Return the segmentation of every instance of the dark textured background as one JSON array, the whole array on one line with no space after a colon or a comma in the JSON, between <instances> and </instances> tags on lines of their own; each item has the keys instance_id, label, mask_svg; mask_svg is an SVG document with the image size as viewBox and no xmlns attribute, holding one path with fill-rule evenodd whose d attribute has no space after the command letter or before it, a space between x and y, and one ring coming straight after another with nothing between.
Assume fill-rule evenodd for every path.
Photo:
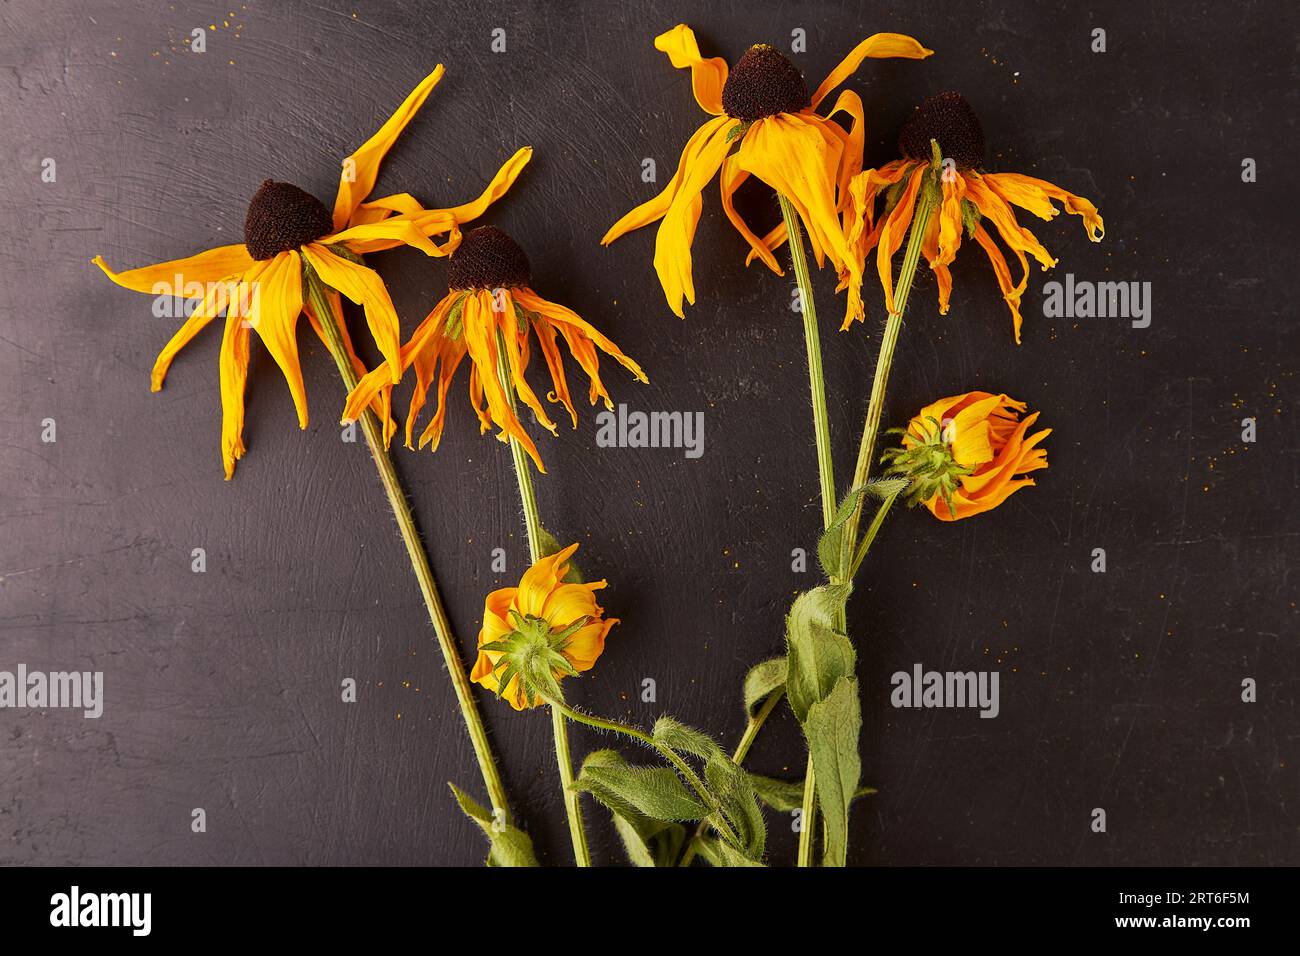
<instances>
[{"instance_id":1,"label":"dark textured background","mask_svg":"<svg viewBox=\"0 0 1300 956\"><path fill-rule=\"evenodd\" d=\"M179 356L162 394L149 395L148 368L175 326L89 266L97 252L121 269L185 255L240 237L246 200L268 175L332 198L339 163L437 61L448 74L388 159L379 189L412 191L431 205L468 199L519 144L537 147L533 165L490 216L529 249L539 290L596 322L648 369L648 388L610 366L613 395L635 408L706 412L706 454L596 448L594 410L542 446L551 472L539 486L543 517L610 586L605 604L622 619L597 670L568 689L584 707L644 724L667 712L734 742L741 728L740 680L748 666L780 649L782 612L814 575L790 572L791 548L813 546L820 520L800 323L789 310L790 281L750 268L710 186L695 249L699 303L681 322L668 312L651 268L652 230L600 249L603 229L652 190L638 178L643 156L667 175L703 115L652 37L681 20L694 25L706 54L736 58L749 43L808 30L808 52L794 58L815 85L858 39L877 30L909 31L938 52L926 62L869 61L851 82L867 102L869 163L889 160L899 123L920 97L955 86L980 110L990 142L989 168L1035 173L1096 201L1109 235L1092 246L1075 218L1024 221L1078 278L1151 281L1154 324L1140 331L1117 319L1044 320L1035 269L1019 349L987 263L972 245L958 259L952 314L938 318L932 281L919 285L896 362L886 421L896 424L927 400L979 386L1007 392L1044 411L1052 467L995 513L950 526L908 511L888 523L850 608L864 688L864 777L882 791L855 809L850 861L857 864L1234 864L1298 862L1295 592L1295 5L844 4L587 4L95 3L24 0L0 4L0 107L5 175L0 236L0 666L106 671L105 716L0 711L0 863L479 863L485 846L449 800L446 780L482 790L418 593L363 445L340 442L333 366L305 325L301 340L313 419L300 434L282 378L257 345L250 377L248 453L231 484L220 475L216 325ZM506 448L478 434L460 373L441 451L398 456L463 645L472 646L486 590L515 581L527 554ZM481 698L509 787L545 862L570 860L545 718ZM817 276L839 474L850 470L883 315L873 295L869 324L840 335L830 274ZM1002 715L890 709L888 675L919 661L928 667L1001 669ZM444 290L444 264L405 251L375 257L409 330ZM794 776L803 766L795 726L784 708L754 752L757 769ZM621 860L603 811L590 810L599 861ZM745 211L766 225L777 218L770 196L747 186ZM788 821L772 818L772 860L792 859ZM191 28L213 24L204 56L183 50ZM1240 419L1258 416L1258 444L1240 442ZM361 701L341 704L339 682L356 677ZM191 808L207 808L208 833L190 833ZM1245 676L1259 681L1259 703L1239 702ZM1109 573L1089 573L1094 547L1107 549ZM490 53L490 30L507 29L508 53ZM640 703L641 678L657 680L658 703ZM1093 27L1108 30L1108 53L1089 51ZM491 573L490 550L503 545L509 573ZM1088 830L1096 806L1110 815L1105 836ZM40 182L41 158L57 159L57 183ZM57 419L58 443L40 443L43 418ZM1245 156L1258 160L1259 182L1241 183ZM207 573L190 572L193 547L207 549ZM578 755L609 741L577 731Z\"/></svg>"}]
</instances>

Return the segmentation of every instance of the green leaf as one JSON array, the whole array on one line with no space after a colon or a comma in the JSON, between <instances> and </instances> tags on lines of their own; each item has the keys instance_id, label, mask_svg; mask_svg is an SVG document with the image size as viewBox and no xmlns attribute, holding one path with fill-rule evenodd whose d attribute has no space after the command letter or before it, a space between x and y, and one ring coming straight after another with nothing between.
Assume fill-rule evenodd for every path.
<instances>
[{"instance_id":1,"label":"green leaf","mask_svg":"<svg viewBox=\"0 0 1300 956\"><path fill-rule=\"evenodd\" d=\"M687 837L686 827L679 823L654 819L629 807L611 810L612 820L630 861L638 867L675 867ZM624 758L614 750L600 750L589 754L583 763L583 768L600 766L625 768L629 766Z\"/></svg>"},{"instance_id":2,"label":"green leaf","mask_svg":"<svg viewBox=\"0 0 1300 956\"><path fill-rule=\"evenodd\" d=\"M833 581L843 578L846 565L845 551L852 551L844 546L844 538L845 526L867 490L865 485L852 490L842 499L830 523L820 537L817 547L819 562L825 575Z\"/></svg>"},{"instance_id":3,"label":"green leaf","mask_svg":"<svg viewBox=\"0 0 1300 956\"><path fill-rule=\"evenodd\" d=\"M824 866L842 866L846 864L849 806L857 789L861 768L858 746L862 720L857 681L851 677L843 677L837 681L830 694L811 705L804 727L816 777L817 795L825 826Z\"/></svg>"},{"instance_id":4,"label":"green leaf","mask_svg":"<svg viewBox=\"0 0 1300 956\"><path fill-rule=\"evenodd\" d=\"M627 815L631 810L662 821L686 821L703 819L708 813L707 809L671 768L623 765L595 764L585 761L578 779L573 782L574 789L589 793L610 809Z\"/></svg>"},{"instance_id":5,"label":"green leaf","mask_svg":"<svg viewBox=\"0 0 1300 956\"><path fill-rule=\"evenodd\" d=\"M720 753L707 761L705 767L705 779L708 786L718 799L724 815L739 839L740 845L736 847L750 860L761 860L765 851L766 825L747 774L725 754Z\"/></svg>"},{"instance_id":6,"label":"green leaf","mask_svg":"<svg viewBox=\"0 0 1300 956\"><path fill-rule=\"evenodd\" d=\"M804 784L802 780L787 781L751 773L748 777L756 795L765 805L778 812L787 813L802 807ZM876 794L878 790L874 787L864 786L857 789L853 795L853 799Z\"/></svg>"},{"instance_id":7,"label":"green leaf","mask_svg":"<svg viewBox=\"0 0 1300 956\"><path fill-rule=\"evenodd\" d=\"M786 630L788 657L787 693L793 711L801 724L805 722L810 706L828 696L837 681L853 674L857 656L847 636L835 629L835 616L843 609L851 589L851 584L823 585L797 596L787 618Z\"/></svg>"},{"instance_id":8,"label":"green leaf","mask_svg":"<svg viewBox=\"0 0 1300 956\"><path fill-rule=\"evenodd\" d=\"M786 657L778 657L760 663L751 668L744 679L743 691L745 707L748 715L752 717L759 705L768 699L772 694L784 691L787 675L788 663Z\"/></svg>"},{"instance_id":9,"label":"green leaf","mask_svg":"<svg viewBox=\"0 0 1300 956\"><path fill-rule=\"evenodd\" d=\"M906 490L909 484L908 480L904 478L892 478L871 481L864 487L868 494L882 501L886 500Z\"/></svg>"},{"instance_id":10,"label":"green leaf","mask_svg":"<svg viewBox=\"0 0 1300 956\"><path fill-rule=\"evenodd\" d=\"M676 751L683 751L707 760L722 753L720 746L707 734L683 724L668 715L657 719L652 731L652 737L660 743Z\"/></svg>"},{"instance_id":11,"label":"green leaf","mask_svg":"<svg viewBox=\"0 0 1300 956\"><path fill-rule=\"evenodd\" d=\"M750 782L757 797L768 806L779 812L789 812L801 808L804 788L803 780L785 781L750 773Z\"/></svg>"},{"instance_id":12,"label":"green leaf","mask_svg":"<svg viewBox=\"0 0 1300 956\"><path fill-rule=\"evenodd\" d=\"M514 826L495 819L492 813L453 784L449 784L462 811L479 825L489 839L491 848L485 865L503 867L538 867L530 837Z\"/></svg>"},{"instance_id":13,"label":"green leaf","mask_svg":"<svg viewBox=\"0 0 1300 956\"><path fill-rule=\"evenodd\" d=\"M698 841L699 855L714 867L762 867L763 863L750 859L721 840L712 838L703 838Z\"/></svg>"}]
</instances>

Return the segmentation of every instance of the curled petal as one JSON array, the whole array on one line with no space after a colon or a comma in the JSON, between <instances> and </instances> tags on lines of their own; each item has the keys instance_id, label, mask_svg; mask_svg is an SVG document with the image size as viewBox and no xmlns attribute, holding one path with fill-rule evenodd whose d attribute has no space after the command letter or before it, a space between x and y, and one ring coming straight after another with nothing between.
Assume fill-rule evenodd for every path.
<instances>
[{"instance_id":1,"label":"curled petal","mask_svg":"<svg viewBox=\"0 0 1300 956\"><path fill-rule=\"evenodd\" d=\"M344 160L333 215L333 227L336 232L343 230L360 204L373 189L381 163L388 151L422 105L429 94L443 76L444 67L440 64L422 80L380 129L366 143Z\"/></svg>"},{"instance_id":2,"label":"curled petal","mask_svg":"<svg viewBox=\"0 0 1300 956\"><path fill-rule=\"evenodd\" d=\"M716 116L723 114L722 94L728 75L728 65L724 59L717 57L707 59L702 57L694 34L690 27L680 24L655 38L654 44L657 49L667 54L674 68L691 70L693 92L699 106L707 112Z\"/></svg>"},{"instance_id":3,"label":"curled petal","mask_svg":"<svg viewBox=\"0 0 1300 956\"><path fill-rule=\"evenodd\" d=\"M922 59L931 55L935 52L924 47L912 37L896 33L877 33L860 42L831 72L811 97L811 106L815 109L830 92L841 84L854 72L866 58L901 58Z\"/></svg>"}]
</instances>

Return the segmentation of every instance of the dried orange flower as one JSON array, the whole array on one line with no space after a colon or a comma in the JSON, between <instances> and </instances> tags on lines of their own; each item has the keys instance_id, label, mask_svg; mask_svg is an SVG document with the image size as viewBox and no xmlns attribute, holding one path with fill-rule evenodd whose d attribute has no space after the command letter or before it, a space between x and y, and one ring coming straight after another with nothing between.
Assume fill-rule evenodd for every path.
<instances>
[{"instance_id":1,"label":"dried orange flower","mask_svg":"<svg viewBox=\"0 0 1300 956\"><path fill-rule=\"evenodd\" d=\"M828 257L842 278L856 289L861 283L861 257L855 258L846 242L841 214L849 215L848 187L851 177L861 169L864 128L862 101L854 91L844 90L825 116L817 112L823 101L855 71L865 58L925 58L933 53L910 36L880 32L860 42L810 95L802 74L782 53L766 43L752 46L730 70L722 57L703 58L692 30L683 23L655 38L655 47L668 55L673 67L691 69L693 93L700 107L715 117L700 127L683 149L677 172L659 195L625 214L600 241L606 246L626 233L662 219L656 238L654 264L670 308L682 318L683 300L695 304L691 249L702 206L701 192L719 169L723 210L756 256L778 275L782 273L772 251L787 239L784 223L760 240L736 212L733 200L736 191L752 174L788 199L804 224L819 267ZM847 131L832 119L842 112L852 123Z\"/></svg>"},{"instance_id":2,"label":"dried orange flower","mask_svg":"<svg viewBox=\"0 0 1300 956\"><path fill-rule=\"evenodd\" d=\"M315 196L290 183L266 180L251 199L245 219L244 242L214 248L190 257L115 273L99 255L93 260L114 283L135 291L198 300L194 310L157 357L151 376L152 391L159 391L175 355L224 310L226 317L219 364L222 407L222 457L227 480L243 455L244 395L250 358L250 335L255 331L286 378L301 428L308 426L308 411L297 341L298 320L304 312L316 333L325 341L323 328L307 299L305 284L314 275L327 287L327 297L338 316L339 293L364 308L367 325L393 382L398 381L400 331L397 315L382 278L360 260L362 255L407 244L432 256L446 256L460 240L459 225L479 216L510 187L531 156L531 148L521 149L504 165L478 199L450 209L425 210L405 193L363 203L374 186L384 157L442 77L441 64L412 91L396 111L370 139L344 161L332 214ZM365 370L340 322L345 349L358 373ZM393 427L385 405L374 406L390 435ZM430 241L430 236L448 234L442 246Z\"/></svg>"},{"instance_id":3,"label":"dried orange flower","mask_svg":"<svg viewBox=\"0 0 1300 956\"><path fill-rule=\"evenodd\" d=\"M508 700L516 710L540 706L546 697L563 700L557 681L591 669L603 651L607 634L618 619L603 619L603 610L595 601L594 592L606 586L605 580L589 583L568 583L569 561L579 546L575 544L540 559L523 574L519 586L495 590L486 597L483 625L478 638L479 653L470 678Z\"/></svg>"},{"instance_id":4,"label":"dried orange flower","mask_svg":"<svg viewBox=\"0 0 1300 956\"><path fill-rule=\"evenodd\" d=\"M642 382L648 381L641 367L594 327L566 307L543 298L531 289L531 265L520 245L495 226L481 226L467 233L449 261L449 290L401 347L400 366L403 373L414 365L417 380L405 425L407 447L412 447L413 426L436 376L438 405L435 414L419 438L419 447L437 449L444 426L447 391L465 355L470 356L469 394L484 433L496 424L502 442L515 437L543 474L545 470L536 447L516 415L513 401L502 383L502 372L541 425L553 433L558 429L525 379L530 355L530 333L534 334L553 384L547 399L566 408L576 429L577 415L569 390L557 338L561 337L590 380L589 401L613 404L600 376L597 349L614 358ZM366 374L348 397L342 421L353 420L392 385L386 365Z\"/></svg>"},{"instance_id":5,"label":"dried orange flower","mask_svg":"<svg viewBox=\"0 0 1300 956\"><path fill-rule=\"evenodd\" d=\"M1018 224L1012 206L1019 206L1042 219L1051 221L1059 212L1052 200L1060 202L1067 212L1081 216L1088 238L1097 243L1104 235L1104 223L1093 203L1043 180L1017 173L980 172L985 153L985 138L980 121L968 102L959 93L947 92L927 99L914 113L900 133L899 148L904 158L858 173L849 188L853 212L848 239L860 261L874 248L887 310L896 311L890 262L908 231L928 174L938 174L942 193L927 224L921 250L937 279L940 313L947 314L952 287L951 265L961 244L963 231L985 250L1012 316L1015 341L1019 344L1021 325L1020 301L1028 285L1028 253L1046 270L1057 262L1028 230ZM1021 278L1015 283L1005 257L984 225L990 222L1020 263ZM862 313L850 283L850 312ZM878 219L875 212L876 200L883 197L884 204Z\"/></svg>"},{"instance_id":6,"label":"dried orange flower","mask_svg":"<svg viewBox=\"0 0 1300 956\"><path fill-rule=\"evenodd\" d=\"M1048 467L1046 450L1036 446L1052 432L1048 428L1026 435L1040 413L1019 417L1028 406L1003 394L975 391L938 400L922 409L905 430L894 430L902 435L902 447L886 451L882 457L891 463L887 473L904 477L912 483L907 497L911 504L923 503L937 518L950 522L994 509L1018 489L1036 484L1024 474Z\"/></svg>"}]
</instances>

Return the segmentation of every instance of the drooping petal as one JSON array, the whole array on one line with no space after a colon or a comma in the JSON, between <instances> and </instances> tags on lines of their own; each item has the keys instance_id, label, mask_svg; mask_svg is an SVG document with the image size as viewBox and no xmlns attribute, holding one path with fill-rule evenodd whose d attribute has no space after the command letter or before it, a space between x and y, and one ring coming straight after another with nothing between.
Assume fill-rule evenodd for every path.
<instances>
[{"instance_id":1,"label":"drooping petal","mask_svg":"<svg viewBox=\"0 0 1300 956\"><path fill-rule=\"evenodd\" d=\"M827 134L822 127L826 120L801 114L779 114L754 122L745 135L738 152L738 164L788 199L800 216L819 263L827 255L838 270L851 268L849 252L838 216L836 190L843 149L843 142Z\"/></svg>"},{"instance_id":2,"label":"drooping petal","mask_svg":"<svg viewBox=\"0 0 1300 956\"><path fill-rule=\"evenodd\" d=\"M656 235L654 265L670 308L679 318L684 318L683 299L694 306L695 292L693 281L691 248L702 209L702 190L718 171L730 147L724 125L719 127L710 140L701 144L699 153L688 162L684 153L685 172L678 189L660 224Z\"/></svg>"},{"instance_id":3,"label":"drooping petal","mask_svg":"<svg viewBox=\"0 0 1300 956\"><path fill-rule=\"evenodd\" d=\"M380 164L397 138L420 108L431 91L443 76L444 67L440 64L421 81L377 132L364 144L344 161L333 214L333 227L336 232L343 230L356 209L372 190L377 178Z\"/></svg>"},{"instance_id":4,"label":"drooping petal","mask_svg":"<svg viewBox=\"0 0 1300 956\"><path fill-rule=\"evenodd\" d=\"M501 431L497 437L504 442L513 436L528 453L540 472L546 474L535 444L519 422L499 377L497 331L499 327L495 309L495 298L490 290L479 290L468 294L462 312L465 344L478 375L471 382L471 391L476 381L487 403L487 415Z\"/></svg>"},{"instance_id":5,"label":"drooping petal","mask_svg":"<svg viewBox=\"0 0 1300 956\"><path fill-rule=\"evenodd\" d=\"M1023 252L1013 248L1013 253L1018 257L1022 270L1022 278L1018 285L1013 283L1009 267L1001 251L981 224L975 228L975 240L985 251L991 263L1002 294L1012 314L1015 343L1020 345L1022 318L1020 307L1021 298L1027 286L1028 272L1028 262Z\"/></svg>"},{"instance_id":6,"label":"drooping petal","mask_svg":"<svg viewBox=\"0 0 1300 956\"><path fill-rule=\"evenodd\" d=\"M388 366L391 382L395 384L400 380L401 371L399 354L400 332L399 320L382 278L371 269L351 262L336 255L323 245L312 243L302 247L301 251L323 282L363 308L368 327L377 346Z\"/></svg>"},{"instance_id":7,"label":"drooping petal","mask_svg":"<svg viewBox=\"0 0 1300 956\"><path fill-rule=\"evenodd\" d=\"M705 58L701 55L693 30L684 24L680 24L655 38L654 44L657 49L667 54L674 68L691 70L692 88L697 102L702 109L715 116L723 114L722 92L728 77L728 65L722 57Z\"/></svg>"},{"instance_id":8,"label":"drooping petal","mask_svg":"<svg viewBox=\"0 0 1300 956\"><path fill-rule=\"evenodd\" d=\"M764 242L749 227L735 209L734 202L734 194L749 177L750 173L740 168L735 154L726 157L720 172L720 190L723 209L730 222L750 246L751 250L746 260L747 267L756 256L777 275L784 274L775 257Z\"/></svg>"},{"instance_id":9,"label":"drooping petal","mask_svg":"<svg viewBox=\"0 0 1300 956\"><path fill-rule=\"evenodd\" d=\"M563 306L542 298L529 288L513 289L514 296L524 309L537 313L554 324L565 338L574 357L587 374L591 383L590 400L594 404L598 397L603 398L607 407L612 407L612 401L600 380L596 347L616 360L643 383L649 380L637 362L627 356L609 339L575 313ZM556 379L557 390L563 382Z\"/></svg>"},{"instance_id":10,"label":"drooping petal","mask_svg":"<svg viewBox=\"0 0 1300 956\"><path fill-rule=\"evenodd\" d=\"M861 171L865 130L864 110L861 99L857 93L851 90L844 90L840 94L832 108L826 116L827 121L833 120L840 112L850 117L850 127L845 137L841 160L837 176L837 187L839 198L839 208L843 214L850 210L849 188L851 179ZM841 130L837 124L826 122L824 128L833 132Z\"/></svg>"},{"instance_id":11,"label":"drooping petal","mask_svg":"<svg viewBox=\"0 0 1300 956\"><path fill-rule=\"evenodd\" d=\"M521 147L503 164L483 192L473 201L445 209L426 209L409 193L396 194L363 203L353 217L353 223L378 221L395 213L417 219L427 235L441 234L451 222L463 224L481 217L491 205L500 199L512 186L532 157L533 147Z\"/></svg>"},{"instance_id":12,"label":"drooping petal","mask_svg":"<svg viewBox=\"0 0 1300 956\"><path fill-rule=\"evenodd\" d=\"M573 428L577 428L578 418L569 391L561 354L556 341L557 332L551 321L539 313L533 325L537 332L539 345L547 365L553 383L553 391L547 394L548 400L562 405L570 414Z\"/></svg>"},{"instance_id":13,"label":"drooping petal","mask_svg":"<svg viewBox=\"0 0 1300 956\"><path fill-rule=\"evenodd\" d=\"M505 347L508 370L516 394L533 413L537 422L554 435L557 431L557 427L547 414L544 407L528 383L524 374L527 362L527 325L521 330L518 324L519 318L511 291L504 290L505 310L501 313L500 326L502 331L501 342Z\"/></svg>"},{"instance_id":14,"label":"drooping petal","mask_svg":"<svg viewBox=\"0 0 1300 956\"><path fill-rule=\"evenodd\" d=\"M911 172L901 198L894 209L882 223L877 246L877 269L885 294L886 308L892 314L897 310L893 292L892 269L892 257L898 251L912 222L916 200L926 172L927 166L919 165Z\"/></svg>"},{"instance_id":15,"label":"drooping petal","mask_svg":"<svg viewBox=\"0 0 1300 956\"><path fill-rule=\"evenodd\" d=\"M814 110L830 92L841 84L854 72L866 58L901 58L922 59L931 55L934 51L924 47L912 37L896 33L877 33L860 42L830 73L811 98L811 105Z\"/></svg>"},{"instance_id":16,"label":"drooping petal","mask_svg":"<svg viewBox=\"0 0 1300 956\"><path fill-rule=\"evenodd\" d=\"M246 453L242 437L245 412L244 396L249 360L249 345L250 331L240 310L234 308L228 312L219 357L220 392L222 407L222 430L221 447L225 479L230 480L233 476L237 461Z\"/></svg>"},{"instance_id":17,"label":"drooping petal","mask_svg":"<svg viewBox=\"0 0 1300 956\"><path fill-rule=\"evenodd\" d=\"M1055 266L1057 261L1039 242L1034 235L1017 222L1014 211L1008 203L988 186L981 175L968 172L965 176L967 195L983 216L989 219L996 227L1000 235L1011 249L1033 255L1044 270Z\"/></svg>"},{"instance_id":18,"label":"drooping petal","mask_svg":"<svg viewBox=\"0 0 1300 956\"><path fill-rule=\"evenodd\" d=\"M91 260L115 283L130 290L156 295L164 294L191 299L205 297L208 283L225 281L248 270L255 263L242 243L211 249L187 258L173 260L122 272L114 272L100 255Z\"/></svg>"},{"instance_id":19,"label":"drooping petal","mask_svg":"<svg viewBox=\"0 0 1300 956\"><path fill-rule=\"evenodd\" d=\"M250 303L249 322L281 370L288 384L297 413L300 429L308 426L308 410L296 338L297 323L303 307L301 260L297 252L282 252L266 263L266 267L249 284L257 283Z\"/></svg>"},{"instance_id":20,"label":"drooping petal","mask_svg":"<svg viewBox=\"0 0 1300 956\"><path fill-rule=\"evenodd\" d=\"M664 217L672 204L690 168L698 162L701 153L715 138L720 131L739 122L724 116L708 121L696 131L683 149L677 169L667 185L653 198L637 206L618 220L601 239L601 245L606 246L627 233L652 223Z\"/></svg>"},{"instance_id":21,"label":"drooping petal","mask_svg":"<svg viewBox=\"0 0 1300 956\"><path fill-rule=\"evenodd\" d=\"M981 178L1004 199L1027 210L1045 220L1051 220L1058 212L1051 202L1052 198L1060 201L1068 213L1081 216L1085 230L1092 242L1099 242L1104 236L1104 222L1095 205L1086 199L1068 192L1046 181L1018 173L985 173Z\"/></svg>"},{"instance_id":22,"label":"drooping petal","mask_svg":"<svg viewBox=\"0 0 1300 956\"><path fill-rule=\"evenodd\" d=\"M187 344L228 305L231 299L231 290L237 287L240 277L236 276L208 284L203 298L180 328L165 345L156 360L151 373L151 391L157 392L162 388L165 377L176 354Z\"/></svg>"},{"instance_id":23,"label":"drooping petal","mask_svg":"<svg viewBox=\"0 0 1300 956\"><path fill-rule=\"evenodd\" d=\"M326 289L326 297L332 311L334 323L339 332L346 355L359 378L363 378L367 373L366 364L355 351L342 310L339 294L334 289ZM370 407L381 423L385 448L389 445L396 430L396 424L391 413L391 383L385 371L383 388L379 389L370 402ZM324 346L328 349L332 346L315 312L309 297L304 297L304 311L313 330ZM341 424L356 419L345 418Z\"/></svg>"}]
</instances>

